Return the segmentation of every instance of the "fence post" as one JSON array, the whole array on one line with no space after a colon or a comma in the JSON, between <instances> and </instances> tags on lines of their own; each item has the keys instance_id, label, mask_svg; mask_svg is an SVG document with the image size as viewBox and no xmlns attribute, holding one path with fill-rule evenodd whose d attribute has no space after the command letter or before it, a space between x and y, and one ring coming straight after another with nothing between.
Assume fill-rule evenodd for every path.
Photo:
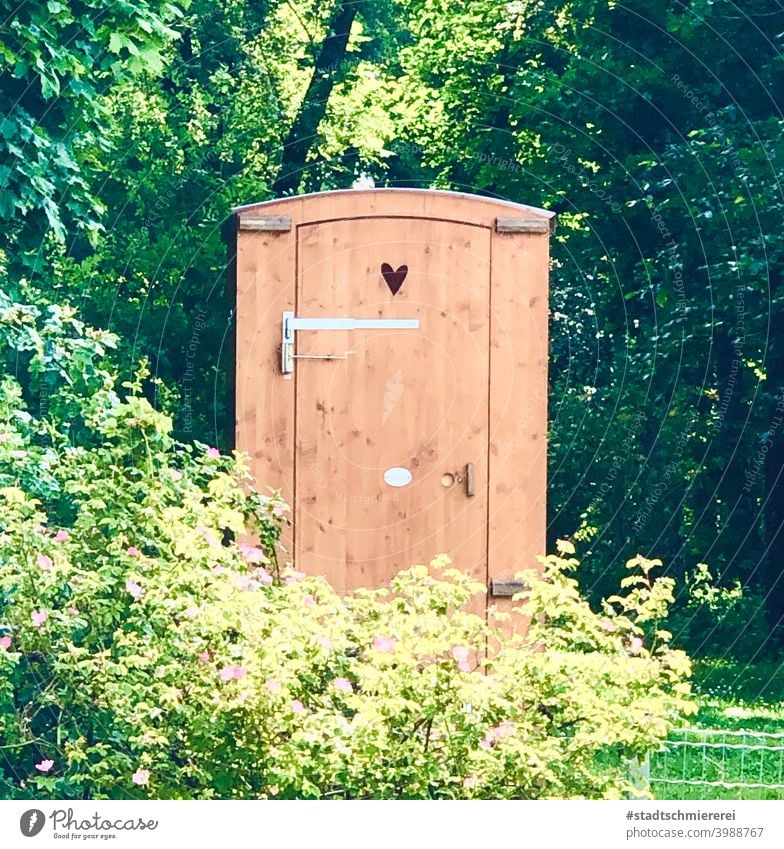
<instances>
[{"instance_id":1,"label":"fence post","mask_svg":"<svg viewBox=\"0 0 784 849\"><path fill-rule=\"evenodd\" d=\"M630 794L630 798L646 798L650 792L650 757L647 753L641 762L639 758L632 758L629 763L630 780L637 792Z\"/></svg>"}]
</instances>

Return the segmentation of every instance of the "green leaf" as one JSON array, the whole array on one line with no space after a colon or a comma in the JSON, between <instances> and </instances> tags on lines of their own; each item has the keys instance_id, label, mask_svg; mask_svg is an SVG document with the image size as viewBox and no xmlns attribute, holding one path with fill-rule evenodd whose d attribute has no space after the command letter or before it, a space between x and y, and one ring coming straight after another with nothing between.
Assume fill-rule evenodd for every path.
<instances>
[{"instance_id":1,"label":"green leaf","mask_svg":"<svg viewBox=\"0 0 784 849\"><path fill-rule=\"evenodd\" d=\"M149 73L156 74L160 73L163 69L164 65L163 58L160 49L153 47L146 47L139 50L138 54L141 64Z\"/></svg>"},{"instance_id":2,"label":"green leaf","mask_svg":"<svg viewBox=\"0 0 784 849\"><path fill-rule=\"evenodd\" d=\"M118 32L114 32L110 35L108 48L111 53L118 54L121 52L123 48L127 46L128 40L126 36Z\"/></svg>"},{"instance_id":3,"label":"green leaf","mask_svg":"<svg viewBox=\"0 0 784 849\"><path fill-rule=\"evenodd\" d=\"M45 73L40 76L42 96L47 100L60 94L60 83L56 74L52 73Z\"/></svg>"}]
</instances>

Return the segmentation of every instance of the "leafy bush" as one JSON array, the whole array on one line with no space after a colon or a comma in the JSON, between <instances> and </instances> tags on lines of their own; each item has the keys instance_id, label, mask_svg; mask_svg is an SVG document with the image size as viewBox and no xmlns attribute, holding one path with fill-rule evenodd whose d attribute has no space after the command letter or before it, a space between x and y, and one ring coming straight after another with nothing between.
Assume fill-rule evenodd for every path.
<instances>
[{"instance_id":1,"label":"leafy bush","mask_svg":"<svg viewBox=\"0 0 784 849\"><path fill-rule=\"evenodd\" d=\"M533 620L531 641L503 638L498 627L462 609L477 587L443 562L402 572L392 583L393 594L369 590L341 600L323 580L290 573L277 580L263 548L219 541L222 527L242 532L244 505L234 478L216 462L211 481L203 491L185 474L177 482L161 463L143 471L141 482L110 461L101 480L87 474L77 484L84 492L77 520L68 531L43 528L44 518L21 490L7 486L1 494L7 524L0 540L2 604L0 735L3 739L2 796L116 798L145 793L157 798L308 798L615 797L630 790L627 758L640 757L667 734L679 711L688 710L687 658L659 641L643 642L642 628L651 599L641 599L622 613L592 614L566 572L575 562L548 557L544 580L533 576L524 607ZM96 453L88 468L95 473L115 448ZM137 496L111 500L109 488L135 490ZM272 523L281 506L271 498L266 519ZM489 660L482 655L488 639L499 647Z\"/></svg>"},{"instance_id":2,"label":"leafy bush","mask_svg":"<svg viewBox=\"0 0 784 849\"><path fill-rule=\"evenodd\" d=\"M642 757L689 707L688 658L670 647L658 624L672 596L672 581L651 579L652 560L631 560L627 593L609 599L599 615L590 610L570 572L577 564L565 542L560 555L543 559L543 576L525 575L530 587L518 603L532 623L527 640L503 635L509 624L499 613L487 621L466 611L472 595L486 591L441 560L400 573L388 590L363 591L341 599L326 582L279 567L275 553L285 508L275 495L263 496L250 487L242 457L226 458L213 447L175 443L169 420L142 396L143 372L120 399L102 349L111 341L78 324L66 310L42 312L6 301L0 302L0 353L28 388L6 373L0 394L0 797L121 798L142 795L159 798L408 798L613 797L630 791L628 759ZM42 405L39 387L57 394Z\"/></svg>"}]
</instances>

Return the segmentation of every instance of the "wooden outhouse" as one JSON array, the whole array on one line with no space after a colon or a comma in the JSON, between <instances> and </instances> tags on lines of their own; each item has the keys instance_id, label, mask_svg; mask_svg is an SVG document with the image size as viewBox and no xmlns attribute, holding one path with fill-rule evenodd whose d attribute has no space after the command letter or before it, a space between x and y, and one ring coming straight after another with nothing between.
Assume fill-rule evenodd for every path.
<instances>
[{"instance_id":1,"label":"wooden outhouse","mask_svg":"<svg viewBox=\"0 0 784 849\"><path fill-rule=\"evenodd\" d=\"M326 192L237 207L232 213L232 273L236 287L236 446L250 455L258 485L279 488L292 508L292 525L284 542L297 569L326 577L339 591L385 584L395 572L441 553L488 587L488 600L503 605L515 588L510 579L545 550L549 236L554 214L541 209L467 194L427 190L375 189Z\"/></svg>"}]
</instances>

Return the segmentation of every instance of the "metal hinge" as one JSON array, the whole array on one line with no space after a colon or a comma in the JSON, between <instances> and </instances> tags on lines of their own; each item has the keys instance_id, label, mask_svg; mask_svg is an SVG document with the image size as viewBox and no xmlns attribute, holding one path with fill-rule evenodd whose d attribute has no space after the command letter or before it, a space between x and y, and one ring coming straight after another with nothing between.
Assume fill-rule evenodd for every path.
<instances>
[{"instance_id":1,"label":"metal hinge","mask_svg":"<svg viewBox=\"0 0 784 849\"><path fill-rule=\"evenodd\" d=\"M549 233L552 228L551 219L510 217L498 217L496 220L496 232L501 233Z\"/></svg>"},{"instance_id":2,"label":"metal hinge","mask_svg":"<svg viewBox=\"0 0 784 849\"><path fill-rule=\"evenodd\" d=\"M490 586L490 595L494 597L511 597L517 594L525 591L529 589L528 585L522 581L506 579L491 579Z\"/></svg>"},{"instance_id":3,"label":"metal hinge","mask_svg":"<svg viewBox=\"0 0 784 849\"><path fill-rule=\"evenodd\" d=\"M239 229L247 231L266 231L285 232L292 230L292 221L290 217L286 216L246 216L239 216Z\"/></svg>"}]
</instances>

